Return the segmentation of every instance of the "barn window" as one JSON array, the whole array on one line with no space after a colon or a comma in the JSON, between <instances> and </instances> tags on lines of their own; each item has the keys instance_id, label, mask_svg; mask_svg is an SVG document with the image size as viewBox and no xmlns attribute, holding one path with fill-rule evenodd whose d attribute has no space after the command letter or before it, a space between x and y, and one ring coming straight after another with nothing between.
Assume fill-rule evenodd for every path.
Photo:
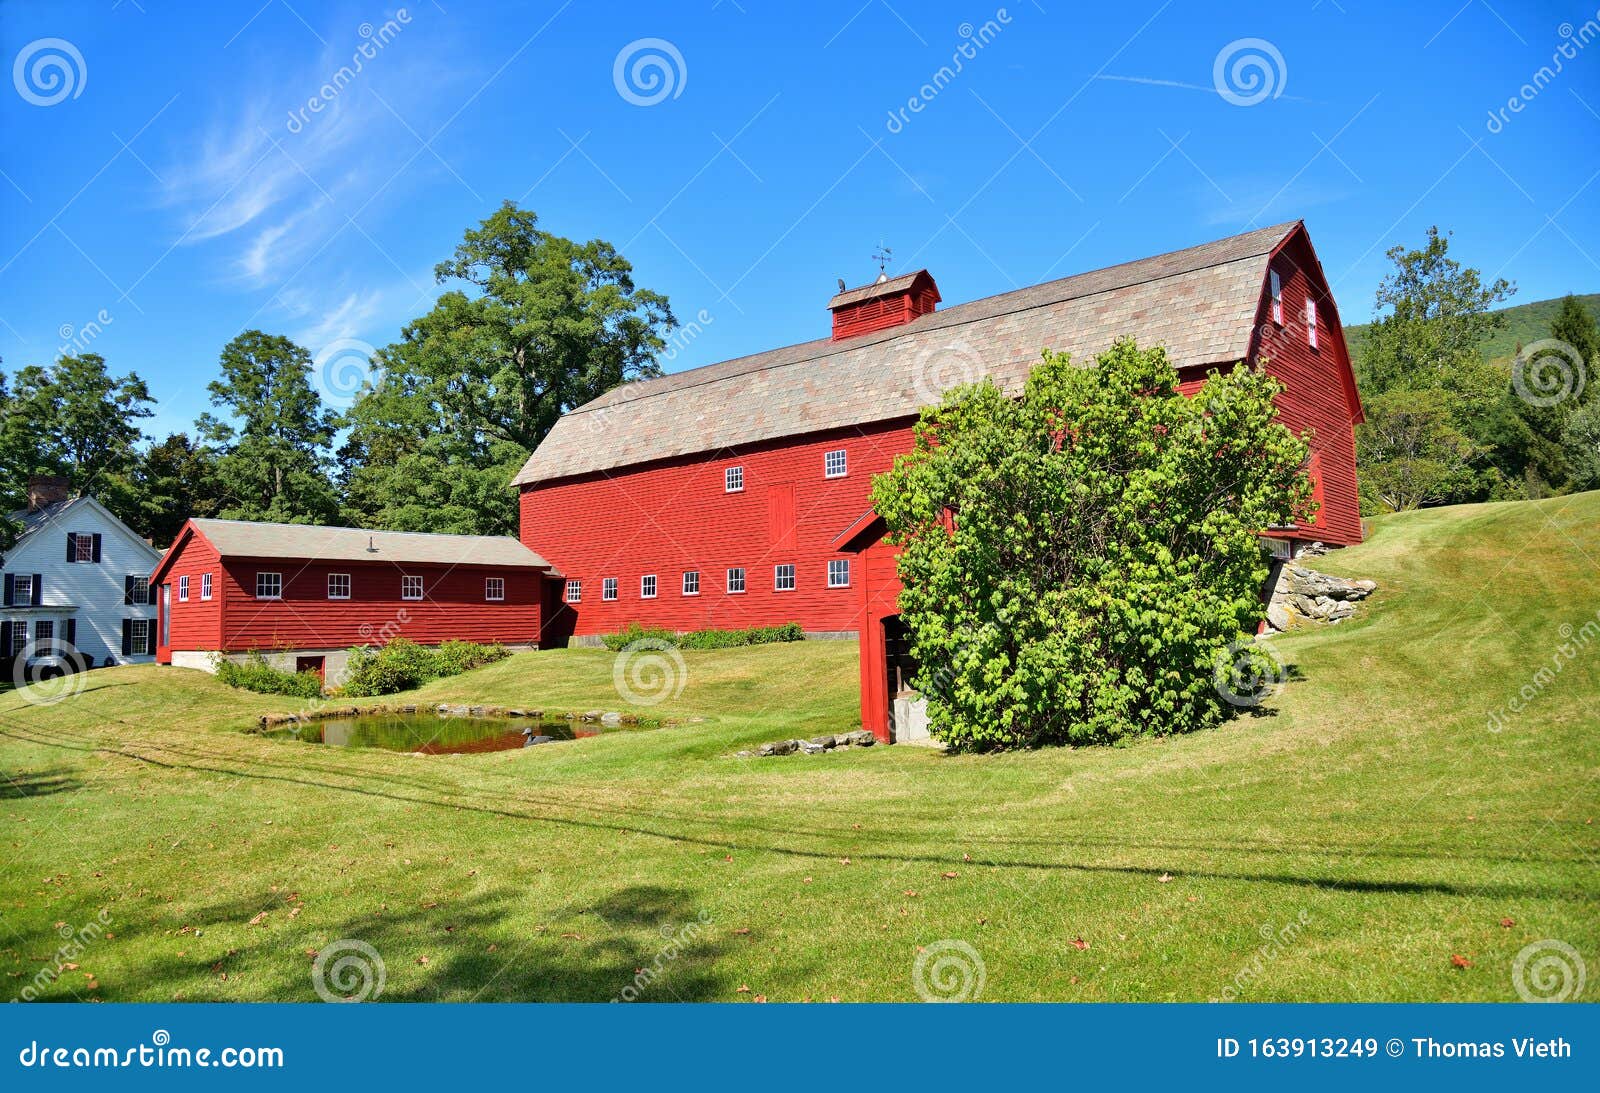
<instances>
[{"instance_id":1,"label":"barn window","mask_svg":"<svg viewBox=\"0 0 1600 1093\"><path fill-rule=\"evenodd\" d=\"M726 569L726 589L729 594L738 594L746 592L746 572L743 567Z\"/></svg>"},{"instance_id":2,"label":"barn window","mask_svg":"<svg viewBox=\"0 0 1600 1093\"><path fill-rule=\"evenodd\" d=\"M1306 301L1306 317L1308 344L1311 349L1318 349L1317 309L1315 300L1308 297Z\"/></svg>"},{"instance_id":3,"label":"barn window","mask_svg":"<svg viewBox=\"0 0 1600 1093\"><path fill-rule=\"evenodd\" d=\"M262 571L256 574L255 593L256 599L282 599L282 575L278 572L268 572Z\"/></svg>"},{"instance_id":4,"label":"barn window","mask_svg":"<svg viewBox=\"0 0 1600 1093\"><path fill-rule=\"evenodd\" d=\"M423 576L402 575L402 581L401 596L403 600L419 601L423 599Z\"/></svg>"},{"instance_id":5,"label":"barn window","mask_svg":"<svg viewBox=\"0 0 1600 1093\"><path fill-rule=\"evenodd\" d=\"M641 575L640 588L640 592L641 598L646 599L656 598L657 592L657 576L653 574Z\"/></svg>"},{"instance_id":6,"label":"barn window","mask_svg":"<svg viewBox=\"0 0 1600 1093\"><path fill-rule=\"evenodd\" d=\"M795 578L795 566L791 564L779 564L774 567L774 590L778 592L795 590L796 585Z\"/></svg>"},{"instance_id":7,"label":"barn window","mask_svg":"<svg viewBox=\"0 0 1600 1093\"><path fill-rule=\"evenodd\" d=\"M843 449L826 452L824 458L825 478L838 478L847 476L847 451Z\"/></svg>"},{"instance_id":8,"label":"barn window","mask_svg":"<svg viewBox=\"0 0 1600 1093\"><path fill-rule=\"evenodd\" d=\"M351 575L346 573L329 573L327 577L327 599L332 600L347 600L351 598Z\"/></svg>"},{"instance_id":9,"label":"barn window","mask_svg":"<svg viewBox=\"0 0 1600 1093\"><path fill-rule=\"evenodd\" d=\"M603 578L602 587L602 601L615 601L618 597L618 579L613 577Z\"/></svg>"},{"instance_id":10,"label":"barn window","mask_svg":"<svg viewBox=\"0 0 1600 1093\"><path fill-rule=\"evenodd\" d=\"M1282 292L1280 275L1274 270L1269 272L1272 321L1280 327L1283 323Z\"/></svg>"},{"instance_id":11,"label":"barn window","mask_svg":"<svg viewBox=\"0 0 1600 1093\"><path fill-rule=\"evenodd\" d=\"M850 587L850 559L833 559L828 561L827 582L829 588L839 588Z\"/></svg>"},{"instance_id":12,"label":"barn window","mask_svg":"<svg viewBox=\"0 0 1600 1093\"><path fill-rule=\"evenodd\" d=\"M201 585L200 598L204 601L212 599L212 575L209 571L201 575Z\"/></svg>"},{"instance_id":13,"label":"barn window","mask_svg":"<svg viewBox=\"0 0 1600 1093\"><path fill-rule=\"evenodd\" d=\"M725 468L725 492L742 492L744 488L744 476L742 466L733 466Z\"/></svg>"},{"instance_id":14,"label":"barn window","mask_svg":"<svg viewBox=\"0 0 1600 1093\"><path fill-rule=\"evenodd\" d=\"M493 602L503 601L505 597L505 585L504 578L498 577L486 577L485 582L485 600Z\"/></svg>"},{"instance_id":15,"label":"barn window","mask_svg":"<svg viewBox=\"0 0 1600 1093\"><path fill-rule=\"evenodd\" d=\"M180 602L186 602L189 598L189 578L187 575L179 576L178 587L178 598Z\"/></svg>"},{"instance_id":16,"label":"barn window","mask_svg":"<svg viewBox=\"0 0 1600 1093\"><path fill-rule=\"evenodd\" d=\"M581 603L581 580L571 579L566 582L565 598L568 603Z\"/></svg>"},{"instance_id":17,"label":"barn window","mask_svg":"<svg viewBox=\"0 0 1600 1093\"><path fill-rule=\"evenodd\" d=\"M689 596L699 594L699 571L685 571L682 575L682 595Z\"/></svg>"}]
</instances>

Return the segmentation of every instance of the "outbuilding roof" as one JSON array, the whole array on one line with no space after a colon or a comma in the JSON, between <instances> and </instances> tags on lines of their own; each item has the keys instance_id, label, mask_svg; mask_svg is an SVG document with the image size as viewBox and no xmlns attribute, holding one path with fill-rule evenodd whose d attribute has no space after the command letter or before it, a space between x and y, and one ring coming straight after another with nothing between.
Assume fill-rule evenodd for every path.
<instances>
[{"instance_id":1,"label":"outbuilding roof","mask_svg":"<svg viewBox=\"0 0 1600 1093\"><path fill-rule=\"evenodd\" d=\"M1246 357L1271 254L1301 223L1295 221L930 312L896 327L838 341L820 339L620 387L562 416L512 482L522 485L808 433L914 416L953 385L990 376L1006 390L1019 391L1043 348L1066 352L1088 363L1120 336L1134 335L1142 345L1163 345L1177 367L1230 363Z\"/></svg>"},{"instance_id":2,"label":"outbuilding roof","mask_svg":"<svg viewBox=\"0 0 1600 1093\"><path fill-rule=\"evenodd\" d=\"M346 561L516 567L548 569L550 563L513 537L396 532L353 528L193 518L190 522L224 557L303 559Z\"/></svg>"}]
</instances>

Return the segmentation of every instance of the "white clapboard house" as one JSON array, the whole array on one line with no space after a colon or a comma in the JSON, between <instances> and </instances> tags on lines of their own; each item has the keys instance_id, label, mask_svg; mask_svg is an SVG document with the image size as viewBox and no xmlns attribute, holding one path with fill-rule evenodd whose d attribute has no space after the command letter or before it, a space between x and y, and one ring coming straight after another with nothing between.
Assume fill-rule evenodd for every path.
<instances>
[{"instance_id":1,"label":"white clapboard house","mask_svg":"<svg viewBox=\"0 0 1600 1093\"><path fill-rule=\"evenodd\" d=\"M28 507L10 515L24 529L0 561L5 593L0 610L0 658L10 665L23 656L24 664L74 653L92 666L152 661L156 650L156 609L147 579L161 555L91 496L69 497L66 479L36 476L28 485Z\"/></svg>"}]
</instances>

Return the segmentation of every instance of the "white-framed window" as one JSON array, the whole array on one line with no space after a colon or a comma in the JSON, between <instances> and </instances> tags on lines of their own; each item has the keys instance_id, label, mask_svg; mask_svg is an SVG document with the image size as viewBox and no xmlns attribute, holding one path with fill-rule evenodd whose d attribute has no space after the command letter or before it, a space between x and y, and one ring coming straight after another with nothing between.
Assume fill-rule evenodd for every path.
<instances>
[{"instance_id":1,"label":"white-framed window","mask_svg":"<svg viewBox=\"0 0 1600 1093\"><path fill-rule=\"evenodd\" d=\"M850 587L850 559L832 559L828 561L827 578L827 587L832 588L839 588Z\"/></svg>"},{"instance_id":2,"label":"white-framed window","mask_svg":"<svg viewBox=\"0 0 1600 1093\"><path fill-rule=\"evenodd\" d=\"M138 618L130 620L132 655L149 655L155 653L155 647L153 639L154 629L154 620Z\"/></svg>"},{"instance_id":3,"label":"white-framed window","mask_svg":"<svg viewBox=\"0 0 1600 1093\"><path fill-rule=\"evenodd\" d=\"M731 594L740 594L746 592L746 572L743 567L726 569L726 591Z\"/></svg>"},{"instance_id":4,"label":"white-framed window","mask_svg":"<svg viewBox=\"0 0 1600 1093\"><path fill-rule=\"evenodd\" d=\"M847 450L839 449L826 452L824 458L825 478L836 478L845 477L848 472Z\"/></svg>"},{"instance_id":5,"label":"white-framed window","mask_svg":"<svg viewBox=\"0 0 1600 1093\"><path fill-rule=\"evenodd\" d=\"M505 597L505 582L503 577L485 577L485 601L496 602L503 601Z\"/></svg>"},{"instance_id":6,"label":"white-framed window","mask_svg":"<svg viewBox=\"0 0 1600 1093\"><path fill-rule=\"evenodd\" d=\"M327 599L332 600L347 600L351 598L352 582L350 573L328 573L327 578Z\"/></svg>"},{"instance_id":7,"label":"white-framed window","mask_svg":"<svg viewBox=\"0 0 1600 1093\"><path fill-rule=\"evenodd\" d=\"M31 575L18 574L13 579L13 604L22 605L31 604L33 595L33 580Z\"/></svg>"},{"instance_id":8,"label":"white-framed window","mask_svg":"<svg viewBox=\"0 0 1600 1093\"><path fill-rule=\"evenodd\" d=\"M201 582L200 599L206 601L212 599L212 575L209 571L201 575Z\"/></svg>"},{"instance_id":9,"label":"white-framed window","mask_svg":"<svg viewBox=\"0 0 1600 1093\"><path fill-rule=\"evenodd\" d=\"M41 619L35 621L34 633L36 642L43 643L52 641L54 637L54 621Z\"/></svg>"},{"instance_id":10,"label":"white-framed window","mask_svg":"<svg viewBox=\"0 0 1600 1093\"><path fill-rule=\"evenodd\" d=\"M11 648L15 654L20 654L28 642L28 626L26 621L17 620L5 623L11 629Z\"/></svg>"},{"instance_id":11,"label":"white-framed window","mask_svg":"<svg viewBox=\"0 0 1600 1093\"><path fill-rule=\"evenodd\" d=\"M283 590L282 575L278 572L257 571L256 575L255 588L255 595L257 599L281 599Z\"/></svg>"},{"instance_id":12,"label":"white-framed window","mask_svg":"<svg viewBox=\"0 0 1600 1093\"><path fill-rule=\"evenodd\" d=\"M570 579L566 582L565 599L567 603L581 603L581 580L575 579Z\"/></svg>"},{"instance_id":13,"label":"white-framed window","mask_svg":"<svg viewBox=\"0 0 1600 1093\"><path fill-rule=\"evenodd\" d=\"M1308 297L1306 301L1306 307L1305 311L1307 328L1308 344L1311 349L1318 349L1318 324L1317 309L1315 300Z\"/></svg>"},{"instance_id":14,"label":"white-framed window","mask_svg":"<svg viewBox=\"0 0 1600 1093\"><path fill-rule=\"evenodd\" d=\"M401 590L401 599L406 600L419 601L423 599L423 577L419 575L402 575Z\"/></svg>"},{"instance_id":15,"label":"white-framed window","mask_svg":"<svg viewBox=\"0 0 1600 1093\"><path fill-rule=\"evenodd\" d=\"M92 562L94 558L94 535L90 533L80 533L75 536L74 549L76 562Z\"/></svg>"},{"instance_id":16,"label":"white-framed window","mask_svg":"<svg viewBox=\"0 0 1600 1093\"><path fill-rule=\"evenodd\" d=\"M154 602L151 596L148 577L144 576L134 576L132 580L131 593L131 603L136 604L150 604Z\"/></svg>"},{"instance_id":17,"label":"white-framed window","mask_svg":"<svg viewBox=\"0 0 1600 1093\"><path fill-rule=\"evenodd\" d=\"M619 583L617 578L613 577L608 577L603 579L602 586L602 601L614 601L618 599Z\"/></svg>"},{"instance_id":18,"label":"white-framed window","mask_svg":"<svg viewBox=\"0 0 1600 1093\"><path fill-rule=\"evenodd\" d=\"M698 571L685 571L682 575L682 594L686 596L698 595L700 590L700 576Z\"/></svg>"},{"instance_id":19,"label":"white-framed window","mask_svg":"<svg viewBox=\"0 0 1600 1093\"><path fill-rule=\"evenodd\" d=\"M656 598L657 594L657 576L653 574L641 575L640 586L640 594L641 598L646 599Z\"/></svg>"},{"instance_id":20,"label":"white-framed window","mask_svg":"<svg viewBox=\"0 0 1600 1093\"><path fill-rule=\"evenodd\" d=\"M795 590L796 584L794 564L779 564L774 566L774 590L778 592Z\"/></svg>"},{"instance_id":21,"label":"white-framed window","mask_svg":"<svg viewBox=\"0 0 1600 1093\"><path fill-rule=\"evenodd\" d=\"M1274 270L1269 270L1270 293L1271 299L1271 318L1275 324L1281 326L1283 322L1282 289L1280 274Z\"/></svg>"},{"instance_id":22,"label":"white-framed window","mask_svg":"<svg viewBox=\"0 0 1600 1093\"><path fill-rule=\"evenodd\" d=\"M178 598L180 602L185 602L189 600L190 578L186 575L180 575L178 582Z\"/></svg>"},{"instance_id":23,"label":"white-framed window","mask_svg":"<svg viewBox=\"0 0 1600 1093\"><path fill-rule=\"evenodd\" d=\"M731 466L724 469L725 493L742 492L744 488L744 472L742 466Z\"/></svg>"}]
</instances>

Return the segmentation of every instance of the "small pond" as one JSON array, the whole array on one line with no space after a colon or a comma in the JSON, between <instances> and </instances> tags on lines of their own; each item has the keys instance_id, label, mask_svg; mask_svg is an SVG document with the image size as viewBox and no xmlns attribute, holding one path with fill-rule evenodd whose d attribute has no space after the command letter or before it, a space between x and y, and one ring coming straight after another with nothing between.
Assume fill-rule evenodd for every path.
<instances>
[{"instance_id":1,"label":"small pond","mask_svg":"<svg viewBox=\"0 0 1600 1093\"><path fill-rule=\"evenodd\" d=\"M377 748L394 751L429 754L468 754L510 750L597 735L621 729L596 722L500 717L448 716L431 712L374 714L289 725L266 733L271 738L350 747Z\"/></svg>"}]
</instances>

